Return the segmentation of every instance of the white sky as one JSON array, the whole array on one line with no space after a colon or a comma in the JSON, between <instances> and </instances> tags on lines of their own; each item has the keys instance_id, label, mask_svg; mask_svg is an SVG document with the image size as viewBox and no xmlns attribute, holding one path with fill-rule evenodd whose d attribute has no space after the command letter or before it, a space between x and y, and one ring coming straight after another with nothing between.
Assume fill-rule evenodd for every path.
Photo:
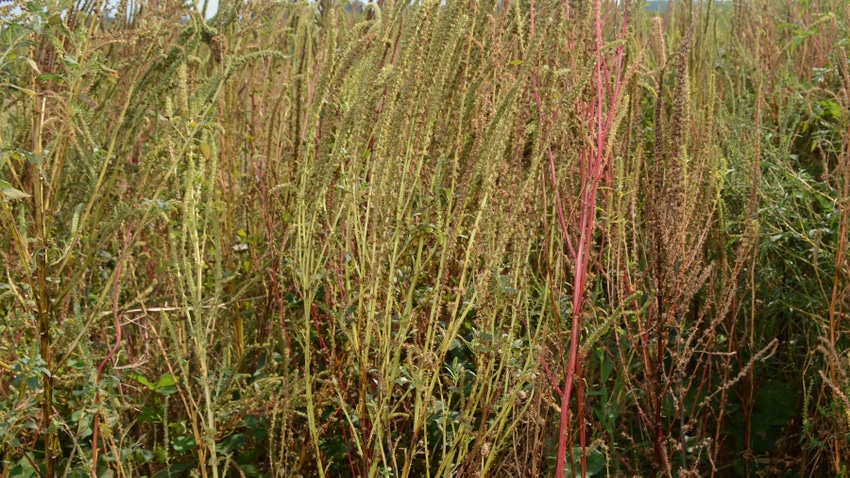
<instances>
[{"instance_id":1,"label":"white sky","mask_svg":"<svg viewBox=\"0 0 850 478\"><path fill-rule=\"evenodd\" d=\"M206 18L210 18L217 12L219 0L208 0L207 13ZM204 0L197 0L197 3L199 11L203 6Z\"/></svg>"}]
</instances>

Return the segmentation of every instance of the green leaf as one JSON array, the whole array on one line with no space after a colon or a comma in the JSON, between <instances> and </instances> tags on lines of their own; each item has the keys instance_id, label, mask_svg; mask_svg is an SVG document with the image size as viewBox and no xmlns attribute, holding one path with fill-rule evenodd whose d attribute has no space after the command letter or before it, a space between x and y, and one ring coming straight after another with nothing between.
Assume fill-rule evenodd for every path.
<instances>
[{"instance_id":1,"label":"green leaf","mask_svg":"<svg viewBox=\"0 0 850 478\"><path fill-rule=\"evenodd\" d=\"M218 453L228 454L232 453L235 449L241 446L245 443L245 434L235 434L221 440L216 446Z\"/></svg>"},{"instance_id":2,"label":"green leaf","mask_svg":"<svg viewBox=\"0 0 850 478\"><path fill-rule=\"evenodd\" d=\"M13 188L3 188L2 191L5 196L11 199L16 199L14 200L21 199L30 198L31 195L17 189Z\"/></svg>"},{"instance_id":3,"label":"green leaf","mask_svg":"<svg viewBox=\"0 0 850 478\"><path fill-rule=\"evenodd\" d=\"M32 70L36 72L36 74L41 74L41 72L37 65L35 61L30 58L25 58L25 60L28 64Z\"/></svg>"},{"instance_id":4,"label":"green leaf","mask_svg":"<svg viewBox=\"0 0 850 478\"><path fill-rule=\"evenodd\" d=\"M204 142L199 143L199 149L201 153L205 159L209 160L211 155L211 150L210 145Z\"/></svg>"},{"instance_id":5,"label":"green leaf","mask_svg":"<svg viewBox=\"0 0 850 478\"><path fill-rule=\"evenodd\" d=\"M826 111L830 115L832 119L836 120L840 119L841 115L841 109L840 105L836 102L832 100L827 100L825 101L821 101L820 104Z\"/></svg>"},{"instance_id":6,"label":"green leaf","mask_svg":"<svg viewBox=\"0 0 850 478\"><path fill-rule=\"evenodd\" d=\"M160 471L153 476L153 478L166 478L184 476L183 472L185 472L193 467L193 464L189 462L177 462L179 463L174 463L164 470Z\"/></svg>"},{"instance_id":7,"label":"green leaf","mask_svg":"<svg viewBox=\"0 0 850 478\"><path fill-rule=\"evenodd\" d=\"M152 390L156 387L144 376L140 374L136 373L132 373L127 376L131 379L139 383L140 384L145 386Z\"/></svg>"},{"instance_id":8,"label":"green leaf","mask_svg":"<svg viewBox=\"0 0 850 478\"><path fill-rule=\"evenodd\" d=\"M23 152L27 159L28 163L35 165L39 165L43 164L44 156L40 153L25 151Z\"/></svg>"},{"instance_id":9,"label":"green leaf","mask_svg":"<svg viewBox=\"0 0 850 478\"><path fill-rule=\"evenodd\" d=\"M174 378L171 374L162 374L159 378L156 384L153 385L153 388L158 390L167 387L172 387L176 384L176 380Z\"/></svg>"},{"instance_id":10,"label":"green leaf","mask_svg":"<svg viewBox=\"0 0 850 478\"><path fill-rule=\"evenodd\" d=\"M605 467L606 458L599 450L594 449L594 450L588 452L586 458L586 476L593 476L601 472ZM580 461L581 451L580 447L574 447L571 452L573 465L576 471L580 476ZM571 467L566 466L564 472L565 477L573 477Z\"/></svg>"},{"instance_id":11,"label":"green leaf","mask_svg":"<svg viewBox=\"0 0 850 478\"><path fill-rule=\"evenodd\" d=\"M138 383L147 387L148 389L156 391L164 395L169 395L177 391L176 384L176 379L170 374L162 374L154 384L144 376L138 373L134 373L127 376Z\"/></svg>"},{"instance_id":12,"label":"green leaf","mask_svg":"<svg viewBox=\"0 0 850 478\"><path fill-rule=\"evenodd\" d=\"M154 389L159 393L163 395L169 395L177 392L176 384L177 382L173 376L169 374L162 374L155 385L153 385Z\"/></svg>"},{"instance_id":13,"label":"green leaf","mask_svg":"<svg viewBox=\"0 0 850 478\"><path fill-rule=\"evenodd\" d=\"M193 437L184 436L176 438L172 443L172 446L176 452L181 453L195 448L196 443Z\"/></svg>"},{"instance_id":14,"label":"green leaf","mask_svg":"<svg viewBox=\"0 0 850 478\"><path fill-rule=\"evenodd\" d=\"M55 81L59 82L64 81L64 79L62 75L50 73L45 73L38 75L38 79L42 81Z\"/></svg>"}]
</instances>

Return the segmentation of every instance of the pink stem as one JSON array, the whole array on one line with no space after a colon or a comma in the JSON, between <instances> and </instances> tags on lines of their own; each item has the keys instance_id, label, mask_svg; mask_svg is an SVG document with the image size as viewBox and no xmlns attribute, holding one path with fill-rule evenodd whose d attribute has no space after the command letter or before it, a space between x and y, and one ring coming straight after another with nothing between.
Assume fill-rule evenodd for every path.
<instances>
[{"instance_id":1,"label":"pink stem","mask_svg":"<svg viewBox=\"0 0 850 478\"><path fill-rule=\"evenodd\" d=\"M616 104L622 83L623 46L618 47L615 57L617 65L613 93L610 88L611 70L602 55L603 44L600 0L595 0L596 13L595 19L597 64L596 69L596 104L585 105L596 122L596 151L593 157L587 154L582 155L583 160L582 175L580 236L574 269L574 282L572 302L572 319L569 358L561 404L556 477L563 477L566 465L567 445L566 440L570 401L574 377L581 374L581 366L578 354L578 345L582 323L581 316L593 233L595 221L595 204L599 183L606 168L605 143L616 113ZM586 441L583 423L584 405L579 396L578 407L580 442L582 451L581 464L582 477L586 472L586 463L584 451ZM627 26L625 14L621 33L624 38ZM609 107L606 115L603 109L606 93ZM554 162L550 157L550 169L554 179ZM559 202L559 216L563 214ZM563 224L565 237L569 237Z\"/></svg>"},{"instance_id":2,"label":"pink stem","mask_svg":"<svg viewBox=\"0 0 850 478\"><path fill-rule=\"evenodd\" d=\"M99 392L99 385L103 369L110 359L114 356L121 344L122 338L122 329L118 312L118 288L120 279L123 269L123 260L119 259L113 284L113 297L112 304L114 325L116 330L116 339L114 344L107 355L99 365L97 369L97 375L96 379L97 389L95 399L95 404L98 404L100 399ZM97 456L99 428L99 413L95 412L92 442L92 474L97 468ZM131 235L129 229L125 232L124 249L119 257L123 258L126 251L129 245Z\"/></svg>"}]
</instances>

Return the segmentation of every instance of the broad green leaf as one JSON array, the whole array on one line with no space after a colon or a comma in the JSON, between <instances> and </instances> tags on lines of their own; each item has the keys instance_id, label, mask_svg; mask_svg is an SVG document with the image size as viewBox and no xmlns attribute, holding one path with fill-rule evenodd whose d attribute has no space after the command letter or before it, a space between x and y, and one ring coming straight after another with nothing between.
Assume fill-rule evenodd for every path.
<instances>
[{"instance_id":1,"label":"broad green leaf","mask_svg":"<svg viewBox=\"0 0 850 478\"><path fill-rule=\"evenodd\" d=\"M235 449L245 444L245 434L235 434L221 440L216 446L218 452L221 453L228 454L232 453Z\"/></svg>"},{"instance_id":2,"label":"broad green leaf","mask_svg":"<svg viewBox=\"0 0 850 478\"><path fill-rule=\"evenodd\" d=\"M127 376L131 379L147 387L152 390L155 389L154 385L144 376L140 374L136 373L132 373Z\"/></svg>"},{"instance_id":3,"label":"broad green leaf","mask_svg":"<svg viewBox=\"0 0 850 478\"><path fill-rule=\"evenodd\" d=\"M172 443L174 450L179 453L186 452L196 447L196 443L193 437L186 436L182 436L175 439Z\"/></svg>"},{"instance_id":4,"label":"broad green leaf","mask_svg":"<svg viewBox=\"0 0 850 478\"><path fill-rule=\"evenodd\" d=\"M174 378L171 374L164 374L160 376L157 382L153 387L158 390L166 387L170 387L175 386L176 382Z\"/></svg>"}]
</instances>

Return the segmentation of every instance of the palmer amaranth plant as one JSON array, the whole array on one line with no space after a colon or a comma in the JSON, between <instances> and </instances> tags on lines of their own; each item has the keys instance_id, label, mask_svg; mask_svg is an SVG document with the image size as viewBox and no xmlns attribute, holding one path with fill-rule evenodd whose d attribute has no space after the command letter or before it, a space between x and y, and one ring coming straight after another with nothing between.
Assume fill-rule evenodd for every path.
<instances>
[{"instance_id":1,"label":"palmer amaranth plant","mask_svg":"<svg viewBox=\"0 0 850 478\"><path fill-rule=\"evenodd\" d=\"M222 1L214 15L177 2L36 0L0 5L0 368L0 476L643 476L845 475L850 449L850 342L847 233L850 219L850 9L839 0L707 0L662 2L587 0L308 2Z\"/></svg>"}]
</instances>

